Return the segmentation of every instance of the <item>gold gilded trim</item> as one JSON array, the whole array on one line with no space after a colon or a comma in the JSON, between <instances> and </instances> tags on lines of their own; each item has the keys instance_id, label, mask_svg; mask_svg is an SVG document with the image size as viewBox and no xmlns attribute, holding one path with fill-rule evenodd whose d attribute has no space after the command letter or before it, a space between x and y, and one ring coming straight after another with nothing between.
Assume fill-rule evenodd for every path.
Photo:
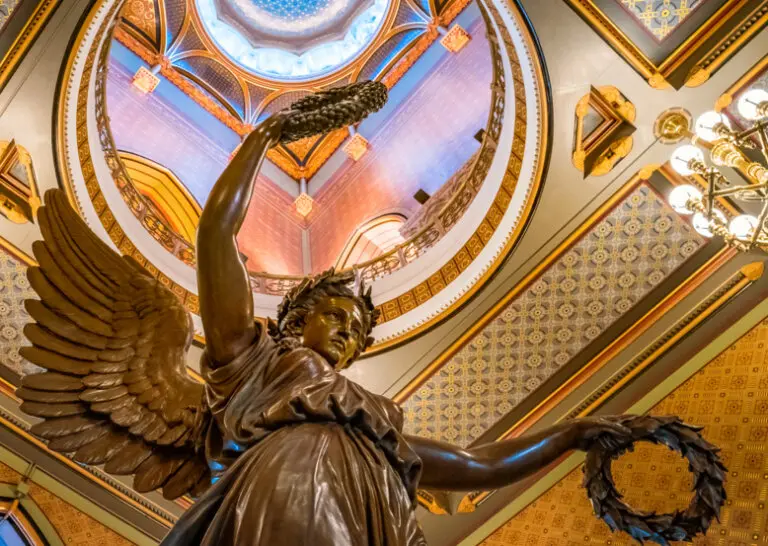
<instances>
[{"instance_id":1,"label":"gold gilded trim","mask_svg":"<svg viewBox=\"0 0 768 546\"><path fill-rule=\"evenodd\" d=\"M45 25L53 14L55 10L63 0L41 0L33 15L29 19L24 27L14 42L0 62L0 89L2 89L11 77L27 52L32 46L37 37L42 31Z\"/></svg>"},{"instance_id":2,"label":"gold gilded trim","mask_svg":"<svg viewBox=\"0 0 768 546\"><path fill-rule=\"evenodd\" d=\"M27 518L23 511L19 509L21 503L19 497L10 502L6 501L0 501L0 514L2 514L2 520L11 519L14 523L17 530L23 534L25 540L32 546L46 546L46 544L40 536L37 531L34 524Z\"/></svg>"},{"instance_id":3,"label":"gold gilded trim","mask_svg":"<svg viewBox=\"0 0 768 546\"><path fill-rule=\"evenodd\" d=\"M620 28L603 13L593 0L565 0L591 26L636 70L644 77L653 88L662 89L669 87L669 80L673 78L678 79L678 72L690 58L701 53L701 49L715 34L723 29L725 25L733 23L733 18L759 0L737 0L726 2L700 27L694 32L662 62L658 65L648 58ZM768 0L760 0L756 8L746 15L713 47L708 50L685 76L682 85L695 86L700 85L747 41L753 37L768 21Z\"/></svg>"},{"instance_id":4,"label":"gold gilded trim","mask_svg":"<svg viewBox=\"0 0 768 546\"><path fill-rule=\"evenodd\" d=\"M47 445L29 433L22 427L8 419L4 415L0 414L0 426L3 426L18 436L59 461L82 476L88 479L161 524L167 527L171 527L176 521L164 517L157 511L153 510L129 496L119 489L102 479L88 471L87 469L63 455L57 452L50 450Z\"/></svg>"},{"instance_id":5,"label":"gold gilded trim","mask_svg":"<svg viewBox=\"0 0 768 546\"><path fill-rule=\"evenodd\" d=\"M29 266L38 265L34 258L0 235L0 246L16 258L24 263Z\"/></svg>"},{"instance_id":6,"label":"gold gilded trim","mask_svg":"<svg viewBox=\"0 0 768 546\"><path fill-rule=\"evenodd\" d=\"M739 293L745 288L760 278L764 271L763 263L753 263L741 269L736 275L726 282L724 286L728 286L727 290L702 312L697 315L665 340L659 347L654 349L643 361L617 380L594 401L576 413L573 417L584 417L592 414L607 400L624 387L663 355L671 347Z\"/></svg>"},{"instance_id":7,"label":"gold gilded trim","mask_svg":"<svg viewBox=\"0 0 768 546\"><path fill-rule=\"evenodd\" d=\"M126 171L140 193L157 207L162 217L168 221L171 227L190 243L194 241L196 230L202 210L196 200L173 172L161 165L144 157L121 150L118 154L125 167Z\"/></svg>"}]
</instances>

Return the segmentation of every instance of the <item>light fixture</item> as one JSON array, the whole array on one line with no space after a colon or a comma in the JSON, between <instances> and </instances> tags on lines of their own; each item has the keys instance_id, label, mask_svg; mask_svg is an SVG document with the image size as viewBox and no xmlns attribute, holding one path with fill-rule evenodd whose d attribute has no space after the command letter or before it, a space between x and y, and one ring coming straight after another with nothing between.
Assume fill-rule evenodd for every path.
<instances>
[{"instance_id":1,"label":"light fixture","mask_svg":"<svg viewBox=\"0 0 768 546\"><path fill-rule=\"evenodd\" d=\"M698 137L708 142L712 142L728 135L731 129L730 121L724 115L714 111L710 111L703 114L696 120L695 131Z\"/></svg>"},{"instance_id":2,"label":"light fixture","mask_svg":"<svg viewBox=\"0 0 768 546\"><path fill-rule=\"evenodd\" d=\"M730 245L742 251L747 251L755 247L768 251L768 152L768 90L754 89L743 95L738 104L740 115L753 122L751 127L742 131L735 131L726 116L717 112L706 112L696 120L694 142L706 142L701 145L709 150L709 166L703 149L691 144L679 147L672 154L670 164L675 171L684 176L698 175L704 178L706 185L703 191L692 185L678 185L668 196L671 207L680 214L692 215L692 225L697 232L706 237L720 236ZM751 208L757 215L747 213L735 217L729 223L723 212L714 207L718 198L727 198L742 202L747 209ZM727 167L740 171L748 183L739 183L729 180L717 167Z\"/></svg>"},{"instance_id":3,"label":"light fixture","mask_svg":"<svg viewBox=\"0 0 768 546\"><path fill-rule=\"evenodd\" d=\"M676 187L669 195L669 202L673 209L680 214L689 215L693 214L694 210L690 207L689 202L701 200L702 194L698 189L690 185L681 185Z\"/></svg>"},{"instance_id":4,"label":"light fixture","mask_svg":"<svg viewBox=\"0 0 768 546\"><path fill-rule=\"evenodd\" d=\"M704 158L704 154L698 147L691 145L685 145L676 149L671 158L671 165L678 173L684 176L692 175L697 170L693 167L699 163L703 164Z\"/></svg>"},{"instance_id":5,"label":"light fixture","mask_svg":"<svg viewBox=\"0 0 768 546\"><path fill-rule=\"evenodd\" d=\"M739 113L746 119L754 121L768 117L768 91L761 89L752 89L744 94L739 101L738 106Z\"/></svg>"}]
</instances>

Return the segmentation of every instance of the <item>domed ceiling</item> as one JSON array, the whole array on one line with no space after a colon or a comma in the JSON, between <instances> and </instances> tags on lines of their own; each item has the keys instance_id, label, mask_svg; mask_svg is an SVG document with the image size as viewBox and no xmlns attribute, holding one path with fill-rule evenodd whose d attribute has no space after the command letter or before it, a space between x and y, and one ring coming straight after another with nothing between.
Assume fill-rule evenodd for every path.
<instances>
[{"instance_id":1,"label":"domed ceiling","mask_svg":"<svg viewBox=\"0 0 768 546\"><path fill-rule=\"evenodd\" d=\"M189 87L189 95L196 95L201 105L241 136L247 134L258 121L310 92L359 80L378 79L392 86L440 35L456 16L469 4L471 0L451 0L440 2L401 0L127 0L116 38L177 85ZM344 142L348 132L338 131L322 137L304 140L289 146L280 145L270 152L270 161L296 181L312 178Z\"/></svg>"},{"instance_id":2,"label":"domed ceiling","mask_svg":"<svg viewBox=\"0 0 768 546\"><path fill-rule=\"evenodd\" d=\"M194 0L206 30L220 49L242 67L265 78L283 80L306 80L318 77L339 68L359 55L374 39L380 30L391 1L385 0Z\"/></svg>"},{"instance_id":3,"label":"domed ceiling","mask_svg":"<svg viewBox=\"0 0 768 546\"><path fill-rule=\"evenodd\" d=\"M99 57L92 95L81 89L89 76L86 70L71 108L79 109L90 95L97 103L77 112L78 127L98 127L92 135L81 135L77 152L84 173L97 172L97 182L73 193L86 197L114 243L171 283L191 311L196 311L194 224L214 183L254 124L309 93L364 79L378 79L391 89L387 106L351 131L346 129L269 153L237 241L252 277L257 314L271 315L283 294L304 275L332 267L354 269L360 279L373 285L373 297L383 316L375 336L388 345L447 316L484 283L514 245L530 215L539 187L546 115L542 110L543 86L535 52L517 25L499 35L479 4L466 0L445 1L382 0L351 4L337 0L247 3L231 0L125 0L108 50ZM341 47L351 35L361 47L320 69L315 78L270 77L246 67L211 28L217 25L248 40L240 48L302 59L313 52ZM296 166L302 159L322 157L315 172L299 166L299 183L280 160L290 155ZM290 33L264 21L296 21ZM81 149L86 136L92 149L87 154Z\"/></svg>"}]
</instances>

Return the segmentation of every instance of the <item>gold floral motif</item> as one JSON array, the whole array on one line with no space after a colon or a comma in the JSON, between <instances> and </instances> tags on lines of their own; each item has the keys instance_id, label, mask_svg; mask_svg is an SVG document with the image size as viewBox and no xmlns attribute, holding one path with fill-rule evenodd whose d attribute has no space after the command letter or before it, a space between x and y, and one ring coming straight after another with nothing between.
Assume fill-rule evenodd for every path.
<instances>
[{"instance_id":1,"label":"gold floral motif","mask_svg":"<svg viewBox=\"0 0 768 546\"><path fill-rule=\"evenodd\" d=\"M0 141L0 213L15 223L22 223L33 222L40 204L36 178L31 156L26 149L18 145L13 141Z\"/></svg>"},{"instance_id":2,"label":"gold floral motif","mask_svg":"<svg viewBox=\"0 0 768 546\"><path fill-rule=\"evenodd\" d=\"M158 24L158 15L155 4L155 0L127 0L120 15L123 19L135 26L145 37L151 43L156 46L160 44L155 44Z\"/></svg>"},{"instance_id":3,"label":"gold floral motif","mask_svg":"<svg viewBox=\"0 0 768 546\"><path fill-rule=\"evenodd\" d=\"M629 154L633 146L632 133L636 130L632 124L636 117L636 110L634 105L624 97L618 89L612 86L605 86L598 89L592 88L588 94L581 98L576 107L576 127L572 160L575 167L583 172L585 176L599 176L609 173L618 162ZM593 122L587 127L587 119ZM593 121L594 116L599 119Z\"/></svg>"},{"instance_id":4,"label":"gold floral motif","mask_svg":"<svg viewBox=\"0 0 768 546\"><path fill-rule=\"evenodd\" d=\"M443 37L440 42L447 50L453 53L457 53L469 43L471 37L467 31L457 24L454 24L448 32Z\"/></svg>"},{"instance_id":5,"label":"gold floral motif","mask_svg":"<svg viewBox=\"0 0 768 546\"><path fill-rule=\"evenodd\" d=\"M367 151L369 146L368 140L358 133L355 133L347 142L343 147L343 151L354 161L360 160Z\"/></svg>"}]
</instances>

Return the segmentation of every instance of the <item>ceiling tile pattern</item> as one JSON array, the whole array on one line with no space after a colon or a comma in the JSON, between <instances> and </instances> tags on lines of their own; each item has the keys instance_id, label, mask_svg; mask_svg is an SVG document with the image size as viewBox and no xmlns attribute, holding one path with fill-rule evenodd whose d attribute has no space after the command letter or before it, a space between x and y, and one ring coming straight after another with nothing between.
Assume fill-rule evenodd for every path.
<instances>
[{"instance_id":1,"label":"ceiling tile pattern","mask_svg":"<svg viewBox=\"0 0 768 546\"><path fill-rule=\"evenodd\" d=\"M30 286L26 275L27 265L0 246L0 363L15 373L23 376L41 369L26 361L19 353L20 348L29 344L23 334L23 327L32 320L24 308L24 300L29 298L37 299L36 295Z\"/></svg>"},{"instance_id":2,"label":"ceiling tile pattern","mask_svg":"<svg viewBox=\"0 0 768 546\"><path fill-rule=\"evenodd\" d=\"M658 41L663 41L691 15L693 11L706 2L706 0L615 0L631 14L646 31L650 33Z\"/></svg>"},{"instance_id":3,"label":"ceiling tile pattern","mask_svg":"<svg viewBox=\"0 0 768 546\"><path fill-rule=\"evenodd\" d=\"M726 487L728 501L722 511L720 523L714 521L706 537L694 540L699 545L743 546L768 542L765 508L768 498L768 457L764 448L768 435L768 319L721 354L649 412L654 415L678 415L691 424L704 427L703 437L722 448L721 456L729 471ZM576 469L485 540L482 546L573 546L577 544L583 546L630 546L637 543L625 535L612 535L606 525L595 517L581 483L583 475L580 469ZM626 501L637 509L664 512L686 507L690 498L690 475L686 461L665 449L639 444L635 453L624 455L613 464L613 474Z\"/></svg>"},{"instance_id":4,"label":"ceiling tile pattern","mask_svg":"<svg viewBox=\"0 0 768 546\"><path fill-rule=\"evenodd\" d=\"M683 219L673 212L647 183L642 183L603 219L588 231L532 284L516 297L508 306L408 398L403 405L409 433L467 446L507 414L636 304L698 250L706 242Z\"/></svg>"},{"instance_id":5,"label":"ceiling tile pattern","mask_svg":"<svg viewBox=\"0 0 768 546\"><path fill-rule=\"evenodd\" d=\"M67 502L35 483L28 483L29 487L29 495L56 531L64 544L83 546L97 546L109 544L111 546L129 546L133 544L109 528ZM0 463L0 483L15 485L27 480L23 476L5 464Z\"/></svg>"},{"instance_id":6,"label":"ceiling tile pattern","mask_svg":"<svg viewBox=\"0 0 768 546\"><path fill-rule=\"evenodd\" d=\"M21 0L0 0L0 30L3 29L10 20L12 15L16 8L19 4Z\"/></svg>"}]
</instances>

